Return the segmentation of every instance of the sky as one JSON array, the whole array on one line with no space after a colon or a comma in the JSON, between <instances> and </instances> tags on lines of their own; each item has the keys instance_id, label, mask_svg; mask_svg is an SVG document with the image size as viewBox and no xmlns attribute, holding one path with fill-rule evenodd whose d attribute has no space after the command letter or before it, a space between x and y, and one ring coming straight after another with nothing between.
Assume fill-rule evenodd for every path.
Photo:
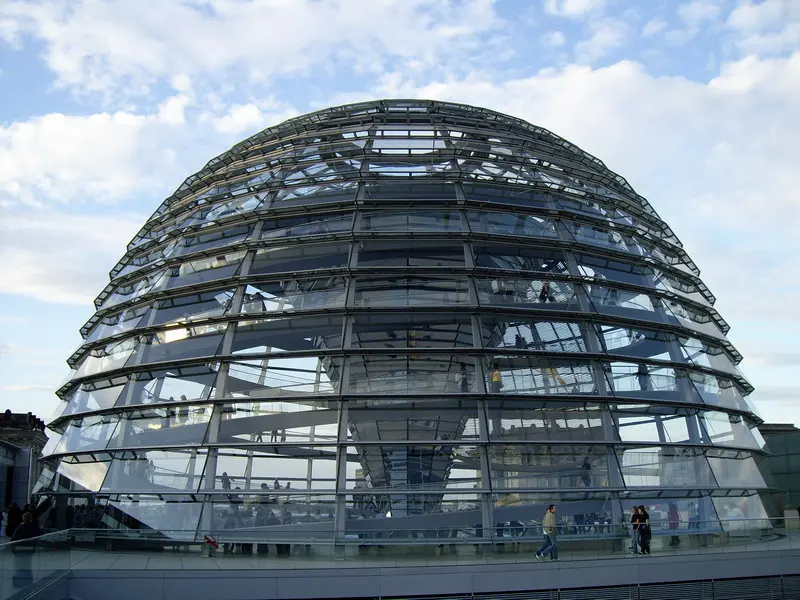
<instances>
[{"instance_id":1,"label":"sky","mask_svg":"<svg viewBox=\"0 0 800 600\"><path fill-rule=\"evenodd\" d=\"M800 423L800 399L796 377L800 361L800 279L800 0L161 0L144 4L141 0L0 0L0 407L51 418L59 403L54 393L70 373L65 361L81 342L78 330L93 313L93 302L134 233L183 180L238 141L293 116L329 106L378 98L424 98L468 103L507 113L549 129L598 157L646 197L681 240L717 299L716 307L731 326L729 338L745 358L740 367L756 389L751 397L766 421Z\"/></svg>"}]
</instances>

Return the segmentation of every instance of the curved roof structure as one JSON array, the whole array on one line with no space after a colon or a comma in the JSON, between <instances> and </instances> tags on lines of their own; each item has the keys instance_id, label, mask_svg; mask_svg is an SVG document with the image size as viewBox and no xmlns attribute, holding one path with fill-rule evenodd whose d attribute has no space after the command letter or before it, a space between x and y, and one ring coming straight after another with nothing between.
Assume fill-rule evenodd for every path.
<instances>
[{"instance_id":1,"label":"curved roof structure","mask_svg":"<svg viewBox=\"0 0 800 600\"><path fill-rule=\"evenodd\" d=\"M97 312L81 330L85 341L68 360L75 371L59 392L65 403L46 453L51 463L36 491L51 504L51 521L67 526L149 529L168 538L195 539L222 528L262 541L276 535L357 536L365 540L437 540L434 530L461 537L499 536L503 523L534 521L548 503L561 503L564 519L617 524L631 504L649 504L652 512L677 510L703 530L724 528L730 515L764 516L768 487L755 411L745 398L752 388L736 366L742 358L725 337L729 327L713 307L714 299L678 240L645 199L599 160L549 131L486 109L434 101L386 100L326 109L287 121L248 138L213 160L162 203L130 244L95 303Z\"/></svg>"}]
</instances>

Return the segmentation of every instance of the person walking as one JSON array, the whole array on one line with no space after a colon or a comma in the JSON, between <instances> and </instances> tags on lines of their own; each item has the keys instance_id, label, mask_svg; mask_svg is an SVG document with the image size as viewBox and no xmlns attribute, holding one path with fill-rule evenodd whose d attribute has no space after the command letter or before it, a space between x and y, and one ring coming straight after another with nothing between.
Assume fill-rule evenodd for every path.
<instances>
[{"instance_id":1,"label":"person walking","mask_svg":"<svg viewBox=\"0 0 800 600\"><path fill-rule=\"evenodd\" d=\"M670 546L676 547L680 545L680 537L676 533L680 525L680 514L675 503L670 503L668 514L669 528L672 533L670 542Z\"/></svg>"},{"instance_id":2,"label":"person walking","mask_svg":"<svg viewBox=\"0 0 800 600\"><path fill-rule=\"evenodd\" d=\"M651 529L650 527L649 514L643 504L639 508L639 531L642 554L650 554Z\"/></svg>"},{"instance_id":3,"label":"person walking","mask_svg":"<svg viewBox=\"0 0 800 600\"><path fill-rule=\"evenodd\" d=\"M542 520L542 526L544 541L542 545L536 552L535 557L540 560L544 561L544 554L550 554L552 561L558 560L557 533L556 510L556 505L550 504Z\"/></svg>"},{"instance_id":4,"label":"person walking","mask_svg":"<svg viewBox=\"0 0 800 600\"><path fill-rule=\"evenodd\" d=\"M640 542L639 531L640 521L639 506L633 506L630 520L632 532L632 545L631 549L634 554L638 554L640 550Z\"/></svg>"}]
</instances>

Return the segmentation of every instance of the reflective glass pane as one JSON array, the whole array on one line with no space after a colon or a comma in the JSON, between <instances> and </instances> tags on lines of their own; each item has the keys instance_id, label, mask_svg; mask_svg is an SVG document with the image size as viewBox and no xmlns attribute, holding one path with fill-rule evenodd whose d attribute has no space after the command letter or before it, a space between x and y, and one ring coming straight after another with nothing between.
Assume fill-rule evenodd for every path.
<instances>
[{"instance_id":1,"label":"reflective glass pane","mask_svg":"<svg viewBox=\"0 0 800 600\"><path fill-rule=\"evenodd\" d=\"M355 315L352 331L352 348L440 348L473 347L472 322L470 314L436 313L388 314L362 312Z\"/></svg>"},{"instance_id":2,"label":"reflective glass pane","mask_svg":"<svg viewBox=\"0 0 800 600\"><path fill-rule=\"evenodd\" d=\"M365 240L359 243L358 267L451 267L464 266L465 262L463 244L458 241L447 241L437 242L423 241Z\"/></svg>"},{"instance_id":3,"label":"reflective glass pane","mask_svg":"<svg viewBox=\"0 0 800 600\"><path fill-rule=\"evenodd\" d=\"M548 310L580 310L579 298L580 288L571 283L563 281L520 278L478 278L475 281L479 301L482 306L515 306L532 308L537 307Z\"/></svg>"},{"instance_id":4,"label":"reflective glass pane","mask_svg":"<svg viewBox=\"0 0 800 600\"><path fill-rule=\"evenodd\" d=\"M228 327L227 323L196 324L188 324L142 335L139 339L138 353L126 364L144 364L187 359L208 356L215 356L219 351L224 334Z\"/></svg>"},{"instance_id":5,"label":"reflective glass pane","mask_svg":"<svg viewBox=\"0 0 800 600\"><path fill-rule=\"evenodd\" d=\"M610 422L604 426L604 412L599 405L584 405L565 403L552 403L519 399L488 402L488 419L490 440L543 442L550 441L580 441L585 442L606 440L613 441L616 437Z\"/></svg>"},{"instance_id":6,"label":"reflective glass pane","mask_svg":"<svg viewBox=\"0 0 800 600\"><path fill-rule=\"evenodd\" d=\"M712 501L717 511L723 530L730 532L760 530L770 527L767 510L758 494L753 494L742 496L713 496Z\"/></svg>"},{"instance_id":7,"label":"reflective glass pane","mask_svg":"<svg viewBox=\"0 0 800 600\"><path fill-rule=\"evenodd\" d=\"M347 415L347 427L348 439L357 442L373 442L459 440L468 441L477 440L479 436L478 406L476 401L461 401L428 399L416 403L400 399L387 401L379 400L368 405L351 403ZM370 451L364 446L363 452Z\"/></svg>"},{"instance_id":8,"label":"reflective glass pane","mask_svg":"<svg viewBox=\"0 0 800 600\"><path fill-rule=\"evenodd\" d=\"M108 315L102 318L96 326L91 331L85 341L92 342L108 337L129 331L138 325L142 321L142 317L148 313L151 305L147 304L125 309L119 312Z\"/></svg>"},{"instance_id":9,"label":"reflective glass pane","mask_svg":"<svg viewBox=\"0 0 800 600\"><path fill-rule=\"evenodd\" d=\"M635 487L662 487L666 488L675 487L709 488L714 486L714 480L708 463L701 449L671 447L630 447L616 450L625 485L630 488Z\"/></svg>"},{"instance_id":10,"label":"reflective glass pane","mask_svg":"<svg viewBox=\"0 0 800 600\"><path fill-rule=\"evenodd\" d=\"M338 404L319 401L315 403L307 401L300 402L282 401L277 400L270 402L238 402L223 405L219 432L216 438L216 443L241 444L290 443L337 442ZM209 441L214 432L209 430Z\"/></svg>"},{"instance_id":11,"label":"reflective glass pane","mask_svg":"<svg viewBox=\"0 0 800 600\"><path fill-rule=\"evenodd\" d=\"M206 452L196 450L174 451L152 450L116 453L103 486L103 491L116 492L163 492L180 491L195 492L199 487L206 460Z\"/></svg>"},{"instance_id":12,"label":"reflective glass pane","mask_svg":"<svg viewBox=\"0 0 800 600\"><path fill-rule=\"evenodd\" d=\"M216 250L223 247L235 244L244 240L249 236L253 229L253 223L240 225L209 231L201 231L194 235L190 235L182 238L182 243L178 246L176 255L184 255L211 249Z\"/></svg>"},{"instance_id":13,"label":"reflective glass pane","mask_svg":"<svg viewBox=\"0 0 800 600\"><path fill-rule=\"evenodd\" d=\"M92 462L70 463L62 460L59 465L52 484L52 490L59 492L85 492L87 491L96 492L100 490L107 473L109 466L109 462Z\"/></svg>"},{"instance_id":14,"label":"reflective glass pane","mask_svg":"<svg viewBox=\"0 0 800 600\"><path fill-rule=\"evenodd\" d=\"M369 182L365 184L365 190L364 197L370 199L456 199L456 194L454 184L445 182L439 183L412 183L390 182L382 181L380 182Z\"/></svg>"},{"instance_id":15,"label":"reflective glass pane","mask_svg":"<svg viewBox=\"0 0 800 600\"><path fill-rule=\"evenodd\" d=\"M618 397L633 398L641 398L653 400L702 403L701 399L692 386L684 373L668 366L613 362L602 365L612 394Z\"/></svg>"},{"instance_id":16,"label":"reflective glass pane","mask_svg":"<svg viewBox=\"0 0 800 600\"><path fill-rule=\"evenodd\" d=\"M276 193L272 201L272 206L287 205L305 205L320 204L328 202L343 202L350 201L355 199L358 183L354 181L323 183L312 185L305 185L289 188L280 188Z\"/></svg>"},{"instance_id":17,"label":"reflective glass pane","mask_svg":"<svg viewBox=\"0 0 800 600\"><path fill-rule=\"evenodd\" d=\"M183 287L231 277L238 274L245 255L245 250L194 259L169 268L166 277L166 288Z\"/></svg>"},{"instance_id":18,"label":"reflective glass pane","mask_svg":"<svg viewBox=\"0 0 800 600\"><path fill-rule=\"evenodd\" d=\"M154 316L148 324L153 325L186 323L224 315L229 309L235 290L231 288L220 290L173 297L164 299L156 302L153 307L155 312Z\"/></svg>"},{"instance_id":19,"label":"reflective glass pane","mask_svg":"<svg viewBox=\"0 0 800 600\"><path fill-rule=\"evenodd\" d=\"M542 359L524 356L495 356L490 358L486 366L486 381L487 391L494 394L594 394L598 393L591 363L572 360Z\"/></svg>"},{"instance_id":20,"label":"reflective glass pane","mask_svg":"<svg viewBox=\"0 0 800 600\"><path fill-rule=\"evenodd\" d=\"M620 437L624 442L655 443L691 443L698 444L703 442L701 435L696 412L692 410L660 405L631 406L619 405L614 408L614 416Z\"/></svg>"},{"instance_id":21,"label":"reflective glass pane","mask_svg":"<svg viewBox=\"0 0 800 600\"><path fill-rule=\"evenodd\" d=\"M75 376L76 378L89 376L123 367L130 358L132 357L137 346L137 339L135 336L123 340L112 342L106 345L94 349L84 356Z\"/></svg>"},{"instance_id":22,"label":"reflective glass pane","mask_svg":"<svg viewBox=\"0 0 800 600\"><path fill-rule=\"evenodd\" d=\"M689 361L696 365L726 372L737 376L741 375L728 354L718 345L709 343L695 338L681 337L680 341L683 351Z\"/></svg>"},{"instance_id":23,"label":"reflective glass pane","mask_svg":"<svg viewBox=\"0 0 800 600\"><path fill-rule=\"evenodd\" d=\"M306 271L321 269L346 267L350 250L350 243L334 243L332 244L307 244L266 248L257 251L250 269L250 275L272 273Z\"/></svg>"},{"instance_id":24,"label":"reflective glass pane","mask_svg":"<svg viewBox=\"0 0 800 600\"><path fill-rule=\"evenodd\" d=\"M432 394L476 392L475 381L475 369L472 357L462 356L430 355L420 354L355 356L350 359L349 368L349 392L357 394Z\"/></svg>"},{"instance_id":25,"label":"reflective glass pane","mask_svg":"<svg viewBox=\"0 0 800 600\"><path fill-rule=\"evenodd\" d=\"M125 391L120 397L119 405L126 405L149 404L166 402L206 400L211 396L218 372L218 365L214 364L177 367L172 369L142 372L134 374Z\"/></svg>"},{"instance_id":26,"label":"reflective glass pane","mask_svg":"<svg viewBox=\"0 0 800 600\"><path fill-rule=\"evenodd\" d=\"M322 279L292 280L253 283L246 286L241 311L246 315L295 310L316 310L344 306L345 300L345 280L341 277L331 277Z\"/></svg>"},{"instance_id":27,"label":"reflective glass pane","mask_svg":"<svg viewBox=\"0 0 800 600\"><path fill-rule=\"evenodd\" d=\"M672 318L667 317L667 322L677 324L694 330L704 334L723 339L724 335L715 321L707 314L686 304L682 304L672 300L664 300L663 303L667 311L672 314Z\"/></svg>"},{"instance_id":28,"label":"reflective glass pane","mask_svg":"<svg viewBox=\"0 0 800 600\"><path fill-rule=\"evenodd\" d=\"M118 286L110 293L102 303L101 308L105 308L138 298L151 291L161 289L165 286L167 279L167 273L165 269L160 269Z\"/></svg>"},{"instance_id":29,"label":"reflective glass pane","mask_svg":"<svg viewBox=\"0 0 800 600\"><path fill-rule=\"evenodd\" d=\"M363 211L361 215L361 230L375 232L426 232L461 231L461 222L460 213L456 211L418 211L414 212L372 211Z\"/></svg>"},{"instance_id":30,"label":"reflective glass pane","mask_svg":"<svg viewBox=\"0 0 800 600\"><path fill-rule=\"evenodd\" d=\"M705 403L712 406L717 406L734 410L749 411L749 408L736 384L730 380L704 373L694 372L689 372L689 377L694 387L702 398Z\"/></svg>"},{"instance_id":31,"label":"reflective glass pane","mask_svg":"<svg viewBox=\"0 0 800 600\"><path fill-rule=\"evenodd\" d=\"M701 417L710 443L715 445L730 446L758 449L759 446L745 420L741 415L712 411L703 411Z\"/></svg>"},{"instance_id":32,"label":"reflective glass pane","mask_svg":"<svg viewBox=\"0 0 800 600\"><path fill-rule=\"evenodd\" d=\"M357 445L352 453L348 451L347 489L376 489L391 488L392 493L404 490L426 490L451 491L456 489L471 490L480 486L480 461L478 448L474 446L442 443L441 445L392 445L388 446L374 445Z\"/></svg>"},{"instance_id":33,"label":"reflective glass pane","mask_svg":"<svg viewBox=\"0 0 800 600\"><path fill-rule=\"evenodd\" d=\"M607 353L638 359L653 359L676 362L689 362L684 359L676 338L673 334L644 329L632 328L621 325L612 325L600 324L595 326L599 337L602 341L602 346Z\"/></svg>"},{"instance_id":34,"label":"reflective glass pane","mask_svg":"<svg viewBox=\"0 0 800 600\"><path fill-rule=\"evenodd\" d=\"M474 211L468 211L467 216L471 232L495 235L505 235L517 237L548 238L554 239L558 237L553 220L540 216L506 212Z\"/></svg>"},{"instance_id":35,"label":"reflective glass pane","mask_svg":"<svg viewBox=\"0 0 800 600\"><path fill-rule=\"evenodd\" d=\"M461 304L469 303L468 285L465 279L436 279L401 276L403 277L372 278L358 277L355 281L355 306L435 306Z\"/></svg>"},{"instance_id":36,"label":"reflective glass pane","mask_svg":"<svg viewBox=\"0 0 800 600\"><path fill-rule=\"evenodd\" d=\"M495 521L492 532L495 536L508 538L519 537L535 540L537 547L541 542L542 536L541 522L549 505L556 504L557 534L561 540L572 539L589 534L620 534L617 525L613 523L612 515L620 513L619 501L607 492L600 493L580 490L579 487L570 491L539 493L524 492L520 493L511 492L493 495L494 509L493 514Z\"/></svg>"},{"instance_id":37,"label":"reflective glass pane","mask_svg":"<svg viewBox=\"0 0 800 600\"><path fill-rule=\"evenodd\" d=\"M276 498L283 498L288 494L310 490L335 490L336 458L336 446L322 446L324 447L286 445L253 450L232 449L228 448L219 450L213 480L211 470L214 466L210 462L203 480L203 489L210 489L228 491L239 500L247 500L246 492L252 492L256 495L272 495Z\"/></svg>"},{"instance_id":38,"label":"reflective glass pane","mask_svg":"<svg viewBox=\"0 0 800 600\"><path fill-rule=\"evenodd\" d=\"M765 488L766 484L753 457L747 452L716 450L708 450L708 459L718 486L723 488L727 487L744 489Z\"/></svg>"},{"instance_id":39,"label":"reflective glass pane","mask_svg":"<svg viewBox=\"0 0 800 600\"><path fill-rule=\"evenodd\" d=\"M183 406L143 409L126 413L107 448L130 448L196 445L203 441L211 414L211 405Z\"/></svg>"},{"instance_id":40,"label":"reflective glass pane","mask_svg":"<svg viewBox=\"0 0 800 600\"><path fill-rule=\"evenodd\" d=\"M596 312L603 315L618 316L636 319L643 319L655 322L664 322L665 318L662 312L654 304L650 296L643 292L622 290L611 287L586 283L584 287L591 301L591 305Z\"/></svg>"},{"instance_id":41,"label":"reflective glass pane","mask_svg":"<svg viewBox=\"0 0 800 600\"><path fill-rule=\"evenodd\" d=\"M529 248L515 245L489 244L475 242L472 246L475 266L477 267L515 271L532 271L557 274L568 274L568 269L566 260L561 252L548 250L534 247Z\"/></svg>"},{"instance_id":42,"label":"reflective glass pane","mask_svg":"<svg viewBox=\"0 0 800 600\"><path fill-rule=\"evenodd\" d=\"M351 210L345 213L333 213L310 216L298 216L264 221L262 225L261 239L294 238L301 238L317 236L326 236L338 233L348 233L352 230L353 214Z\"/></svg>"},{"instance_id":43,"label":"reflective glass pane","mask_svg":"<svg viewBox=\"0 0 800 600\"><path fill-rule=\"evenodd\" d=\"M626 241L626 235L612 229L602 227L588 223L583 223L576 221L561 221L572 240L579 243L595 245L623 252L628 252L637 253L635 247L630 247Z\"/></svg>"},{"instance_id":44,"label":"reflective glass pane","mask_svg":"<svg viewBox=\"0 0 800 600\"><path fill-rule=\"evenodd\" d=\"M109 507L119 512L115 516L132 528L141 529L151 529L161 533L170 539L189 540L194 540L203 504L186 497L164 497L136 495L138 496L126 495L109 500Z\"/></svg>"},{"instance_id":45,"label":"reflective glass pane","mask_svg":"<svg viewBox=\"0 0 800 600\"><path fill-rule=\"evenodd\" d=\"M619 481L618 473L615 480L609 473L609 456L607 448L603 446L586 446L490 445L488 451L493 490L512 489L566 489L608 487L612 481ZM611 469L617 469L612 459Z\"/></svg>"},{"instance_id":46,"label":"reflective glass pane","mask_svg":"<svg viewBox=\"0 0 800 600\"><path fill-rule=\"evenodd\" d=\"M118 425L119 415L96 415L73 419L63 432L62 437L54 453L62 453L104 449L111 438Z\"/></svg>"},{"instance_id":47,"label":"reflective glass pane","mask_svg":"<svg viewBox=\"0 0 800 600\"><path fill-rule=\"evenodd\" d=\"M296 394L331 394L336 392L341 376L341 357L298 357L289 359L240 360L230 363L224 391L225 397L258 399L273 396L290 396Z\"/></svg>"},{"instance_id":48,"label":"reflective glass pane","mask_svg":"<svg viewBox=\"0 0 800 600\"><path fill-rule=\"evenodd\" d=\"M515 349L554 352L586 352L598 347L598 342L592 327L587 324L554 321L537 318L485 313L481 317L483 345L488 348L511 348ZM586 336L591 336L593 346L586 343Z\"/></svg>"},{"instance_id":49,"label":"reflective glass pane","mask_svg":"<svg viewBox=\"0 0 800 600\"><path fill-rule=\"evenodd\" d=\"M626 520L630 521L632 506L644 505L650 517L650 527L655 535L677 535L681 533L695 534L701 531L708 532L721 531L720 522L710 496L668 498L659 494L659 497L645 500L641 496L636 499L623 499L622 504Z\"/></svg>"},{"instance_id":50,"label":"reflective glass pane","mask_svg":"<svg viewBox=\"0 0 800 600\"><path fill-rule=\"evenodd\" d=\"M231 351L233 355L252 354L264 354L281 352L341 349L343 320L342 316L320 315L289 318L261 319L236 322Z\"/></svg>"},{"instance_id":51,"label":"reflective glass pane","mask_svg":"<svg viewBox=\"0 0 800 600\"><path fill-rule=\"evenodd\" d=\"M78 387L69 397L68 404L63 414L68 415L112 408L115 404L124 387L123 384L113 386L99 389L90 390L83 386Z\"/></svg>"},{"instance_id":52,"label":"reflective glass pane","mask_svg":"<svg viewBox=\"0 0 800 600\"><path fill-rule=\"evenodd\" d=\"M462 187L466 200L474 200L488 202L494 202L505 205L511 204L536 207L546 207L546 196L540 192L535 192L520 186L514 187L508 187L497 185L485 185L478 183L463 182Z\"/></svg>"}]
</instances>

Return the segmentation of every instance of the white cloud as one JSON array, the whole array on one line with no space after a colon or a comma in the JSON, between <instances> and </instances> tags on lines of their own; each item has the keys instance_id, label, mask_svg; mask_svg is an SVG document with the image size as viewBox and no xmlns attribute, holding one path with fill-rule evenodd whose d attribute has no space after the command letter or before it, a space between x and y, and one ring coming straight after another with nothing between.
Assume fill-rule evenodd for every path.
<instances>
[{"instance_id":1,"label":"white cloud","mask_svg":"<svg viewBox=\"0 0 800 600\"><path fill-rule=\"evenodd\" d=\"M745 54L770 54L796 50L800 45L800 3L795 0L772 0L755 4L745 4L732 11L727 20L726 25L737 32L736 44Z\"/></svg>"},{"instance_id":2,"label":"white cloud","mask_svg":"<svg viewBox=\"0 0 800 600\"><path fill-rule=\"evenodd\" d=\"M457 56L453 64L463 64L462 57L479 54L485 46L475 36L497 27L500 22L491 0L379 0L368 2L295 0L273 2L230 0L167 0L150 3L145 11L138 2L78 0L66 3L40 3L32 1L11 0L2 7L4 15L0 32L7 40L18 40L25 33L43 42L45 62L56 75L59 84L83 91L145 92L154 82L180 77L264 81L277 75L304 72L313 66L339 63L353 71L375 68L384 57L416 62L434 68Z\"/></svg>"},{"instance_id":3,"label":"white cloud","mask_svg":"<svg viewBox=\"0 0 800 600\"><path fill-rule=\"evenodd\" d=\"M108 282L107 273L124 253L126 245L145 221L145 215L102 216L62 214L54 212L25 211L0 219L0 264L4 265L3 276L0 280L0 293L31 297L45 302L89 305Z\"/></svg>"},{"instance_id":4,"label":"white cloud","mask_svg":"<svg viewBox=\"0 0 800 600\"><path fill-rule=\"evenodd\" d=\"M546 13L558 16L573 18L582 17L589 13L598 12L606 6L606 0L545 0L544 9Z\"/></svg>"},{"instance_id":5,"label":"white cloud","mask_svg":"<svg viewBox=\"0 0 800 600\"><path fill-rule=\"evenodd\" d=\"M655 18L648 21L644 26L641 33L641 37L651 37L655 35L667 27L667 23L663 20Z\"/></svg>"},{"instance_id":6,"label":"white cloud","mask_svg":"<svg viewBox=\"0 0 800 600\"><path fill-rule=\"evenodd\" d=\"M176 143L174 126L184 123L184 109L188 101L185 96L176 96L163 101L156 114L144 115L127 112L101 113L84 116L75 116L53 113L0 127L0 205L7 206L18 203L39 206L49 200L64 202L85 200L102 202L115 201L142 191L163 190L164 174L178 178L171 143Z\"/></svg>"},{"instance_id":7,"label":"white cloud","mask_svg":"<svg viewBox=\"0 0 800 600\"><path fill-rule=\"evenodd\" d=\"M628 39L628 24L620 19L607 18L595 21L589 25L590 37L576 44L575 49L576 61L580 63L591 64L603 57L611 51L624 45Z\"/></svg>"},{"instance_id":8,"label":"white cloud","mask_svg":"<svg viewBox=\"0 0 800 600\"><path fill-rule=\"evenodd\" d=\"M688 28L693 30L699 28L704 22L716 20L720 13L720 5L714 2L703 0L695 0L695 1L680 5L677 10L677 14L681 18Z\"/></svg>"},{"instance_id":9,"label":"white cloud","mask_svg":"<svg viewBox=\"0 0 800 600\"><path fill-rule=\"evenodd\" d=\"M549 48L557 48L563 46L566 42L566 37L563 32L555 30L557 31L551 31L545 34L540 37L540 41L543 46Z\"/></svg>"},{"instance_id":10,"label":"white cloud","mask_svg":"<svg viewBox=\"0 0 800 600\"><path fill-rule=\"evenodd\" d=\"M214 129L218 132L224 134L251 134L277 124L298 114L296 110L286 103L278 102L273 97L259 101L243 104L236 104L226 108L224 114L212 118Z\"/></svg>"}]
</instances>

